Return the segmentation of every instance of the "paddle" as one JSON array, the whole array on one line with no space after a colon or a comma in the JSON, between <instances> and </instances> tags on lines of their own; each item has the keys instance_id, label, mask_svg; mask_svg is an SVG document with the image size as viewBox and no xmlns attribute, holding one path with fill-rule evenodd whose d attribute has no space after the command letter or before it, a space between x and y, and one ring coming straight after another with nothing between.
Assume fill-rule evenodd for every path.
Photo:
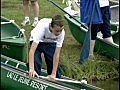
<instances>
[{"instance_id":1,"label":"paddle","mask_svg":"<svg viewBox=\"0 0 120 90\"><path fill-rule=\"evenodd\" d=\"M47 0L50 2L54 5L56 6L65 13L71 17L69 18L72 18L76 21L81 24L81 26L85 28L86 29L87 29L89 28L75 18L63 9L57 4L54 2L52 1L54 0Z\"/></svg>"},{"instance_id":2,"label":"paddle","mask_svg":"<svg viewBox=\"0 0 120 90\"><path fill-rule=\"evenodd\" d=\"M90 22L88 29L88 32L86 34L82 48L80 56L80 62L79 60L80 64L82 64L87 60L88 60L90 49L91 33L91 26L93 18L95 8L96 0L94 0L94 2L91 15Z\"/></svg>"},{"instance_id":3,"label":"paddle","mask_svg":"<svg viewBox=\"0 0 120 90\"><path fill-rule=\"evenodd\" d=\"M55 81L64 82L69 83L80 84L84 85L83 84L88 87L94 87L95 90L104 90L98 87L93 86L89 84L88 85L86 80L76 81L78 80L71 80L63 79L55 78ZM39 76L39 78L46 79L48 80L48 77L40 76ZM82 89L81 88L81 90L82 90ZM86 90L86 89L85 88L85 90Z\"/></svg>"},{"instance_id":4,"label":"paddle","mask_svg":"<svg viewBox=\"0 0 120 90\"><path fill-rule=\"evenodd\" d=\"M85 80L78 81L76 80L71 80L63 79L55 78L55 81L66 82L70 83L83 84L87 84L87 81ZM43 76L39 76L39 78L46 79L48 80L48 77Z\"/></svg>"}]
</instances>

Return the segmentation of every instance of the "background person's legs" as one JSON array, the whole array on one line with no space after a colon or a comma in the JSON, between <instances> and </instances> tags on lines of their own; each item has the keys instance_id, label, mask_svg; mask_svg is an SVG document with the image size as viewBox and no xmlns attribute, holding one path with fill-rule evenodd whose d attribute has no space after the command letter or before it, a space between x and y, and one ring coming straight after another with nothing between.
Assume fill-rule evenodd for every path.
<instances>
[{"instance_id":1,"label":"background person's legs","mask_svg":"<svg viewBox=\"0 0 120 90\"><path fill-rule=\"evenodd\" d=\"M108 42L113 43L113 38L111 37L107 37L109 38L104 38L104 40Z\"/></svg>"},{"instance_id":2,"label":"background person's legs","mask_svg":"<svg viewBox=\"0 0 120 90\"><path fill-rule=\"evenodd\" d=\"M90 51L89 56L91 55L95 55L93 53L95 44L95 40L91 40L90 43Z\"/></svg>"},{"instance_id":3,"label":"background person's legs","mask_svg":"<svg viewBox=\"0 0 120 90\"><path fill-rule=\"evenodd\" d=\"M23 0L23 9L24 15L25 17L29 17L29 10L30 12L29 7L29 0Z\"/></svg>"},{"instance_id":4,"label":"background person's legs","mask_svg":"<svg viewBox=\"0 0 120 90\"><path fill-rule=\"evenodd\" d=\"M36 0L32 1L31 2L33 8L34 16L34 21L32 25L34 27L37 25L38 21L39 12L39 8L38 1Z\"/></svg>"},{"instance_id":5,"label":"background person's legs","mask_svg":"<svg viewBox=\"0 0 120 90\"><path fill-rule=\"evenodd\" d=\"M21 24L24 26L27 24L30 24L29 13L30 12L29 7L29 0L23 0L23 10L25 18Z\"/></svg>"},{"instance_id":6,"label":"background person's legs","mask_svg":"<svg viewBox=\"0 0 120 90\"><path fill-rule=\"evenodd\" d=\"M99 29L100 25L98 24L92 24L91 29L91 36L90 47L90 51L89 55L95 55L93 54L94 50L95 42L97 35L97 33Z\"/></svg>"},{"instance_id":7,"label":"background person's legs","mask_svg":"<svg viewBox=\"0 0 120 90\"><path fill-rule=\"evenodd\" d=\"M101 12L103 16L102 15L103 19L103 24L101 24L100 29L103 35L103 39L108 42L113 43L113 39L111 34L111 30L110 19L111 15L110 17L110 11L108 6L106 7L101 8Z\"/></svg>"}]
</instances>

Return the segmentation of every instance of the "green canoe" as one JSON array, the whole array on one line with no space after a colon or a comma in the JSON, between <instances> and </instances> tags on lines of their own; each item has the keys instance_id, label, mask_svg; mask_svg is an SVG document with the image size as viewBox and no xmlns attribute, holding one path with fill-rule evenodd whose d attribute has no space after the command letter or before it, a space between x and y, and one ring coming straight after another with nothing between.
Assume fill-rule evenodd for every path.
<instances>
[{"instance_id":1,"label":"green canoe","mask_svg":"<svg viewBox=\"0 0 120 90\"><path fill-rule=\"evenodd\" d=\"M27 44L26 38L24 33L24 29L20 29L20 27L12 20L10 20L2 16L1 17L1 52L2 54L10 57L21 61L25 61L27 57L25 56L27 56L26 53L27 50L26 45L27 45L26 42Z\"/></svg>"},{"instance_id":2,"label":"green canoe","mask_svg":"<svg viewBox=\"0 0 120 90\"><path fill-rule=\"evenodd\" d=\"M100 88L89 84L82 83L79 81L74 80L64 76L63 75L61 79L57 79L54 81L47 80L45 77L47 76L46 70L42 69L41 75L38 79L38 77L36 77L30 80L28 76L27 68L25 63L11 58L3 55L1 55L1 89L4 90L104 90Z\"/></svg>"},{"instance_id":3,"label":"green canoe","mask_svg":"<svg viewBox=\"0 0 120 90\"><path fill-rule=\"evenodd\" d=\"M113 44L106 42L103 40L101 32L98 32L97 38L95 46L95 51L98 52L102 53L107 56L110 57L114 58L118 60L119 60L119 2L117 1L110 1L111 15L111 31L114 42ZM71 32L73 36L79 43L83 44L86 34L87 30L87 25L84 24L80 22L80 0L71 0L73 9L76 11L78 11L78 13L73 15L68 15L72 13L73 12L69 13L69 12L66 14L64 16L67 21Z\"/></svg>"},{"instance_id":4,"label":"green canoe","mask_svg":"<svg viewBox=\"0 0 120 90\"><path fill-rule=\"evenodd\" d=\"M101 32L98 32L97 38L95 46L95 50L96 52L100 52L103 53L103 54L116 59L119 60L119 29L118 25L112 24L111 25L111 31L114 42L113 44L107 42L103 40ZM86 35L87 29L81 25L81 24L76 21L77 20L78 20L79 22L80 18L79 16L73 16L76 20L72 19L74 18L69 17L69 15L65 14L65 18L67 21L71 32L73 36L79 43L83 44L85 36Z\"/></svg>"}]
</instances>

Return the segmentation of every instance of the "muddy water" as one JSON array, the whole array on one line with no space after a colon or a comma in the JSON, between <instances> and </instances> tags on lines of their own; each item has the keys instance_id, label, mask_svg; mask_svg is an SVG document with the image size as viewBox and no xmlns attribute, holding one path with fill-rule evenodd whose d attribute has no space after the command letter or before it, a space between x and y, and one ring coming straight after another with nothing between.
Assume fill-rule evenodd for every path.
<instances>
[{"instance_id":1,"label":"muddy water","mask_svg":"<svg viewBox=\"0 0 120 90\"><path fill-rule=\"evenodd\" d=\"M105 90L119 90L119 80L105 80L107 81L103 81L91 82L90 84L94 85L101 88Z\"/></svg>"}]
</instances>

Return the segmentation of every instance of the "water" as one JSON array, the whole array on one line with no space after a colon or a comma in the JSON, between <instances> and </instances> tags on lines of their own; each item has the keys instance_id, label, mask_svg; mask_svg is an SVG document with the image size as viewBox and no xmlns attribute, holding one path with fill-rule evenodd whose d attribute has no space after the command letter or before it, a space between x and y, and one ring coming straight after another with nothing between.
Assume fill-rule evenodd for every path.
<instances>
[{"instance_id":1,"label":"water","mask_svg":"<svg viewBox=\"0 0 120 90\"><path fill-rule=\"evenodd\" d=\"M105 90L119 90L119 80L105 80L107 81L103 81L91 82L90 84L94 85L101 88Z\"/></svg>"}]
</instances>

